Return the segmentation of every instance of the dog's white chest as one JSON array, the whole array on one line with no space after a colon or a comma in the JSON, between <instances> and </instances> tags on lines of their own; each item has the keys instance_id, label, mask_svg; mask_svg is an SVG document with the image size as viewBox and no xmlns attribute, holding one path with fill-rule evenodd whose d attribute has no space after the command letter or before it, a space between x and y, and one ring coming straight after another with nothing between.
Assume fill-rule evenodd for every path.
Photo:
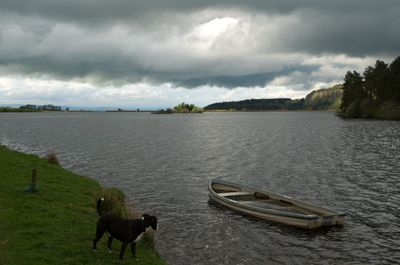
<instances>
[{"instance_id":1,"label":"dog's white chest","mask_svg":"<svg viewBox=\"0 0 400 265\"><path fill-rule=\"evenodd\" d=\"M142 233L138 235L134 242L136 243L137 242L141 239L144 233L142 231Z\"/></svg>"}]
</instances>

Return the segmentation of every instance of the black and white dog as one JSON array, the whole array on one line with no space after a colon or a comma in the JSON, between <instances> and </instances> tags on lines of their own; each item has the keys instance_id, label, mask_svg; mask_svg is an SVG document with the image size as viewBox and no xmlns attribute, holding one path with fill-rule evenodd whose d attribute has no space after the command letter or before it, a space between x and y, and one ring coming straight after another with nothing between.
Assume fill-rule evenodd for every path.
<instances>
[{"instance_id":1,"label":"black and white dog","mask_svg":"<svg viewBox=\"0 0 400 265\"><path fill-rule=\"evenodd\" d=\"M150 226L153 230L157 230L157 217L144 214L141 219L129 220L125 219L109 214L103 214L101 209L101 205L105 198L102 198L97 201L97 213L101 216L97 223L96 233L96 237L93 241L93 248L95 251L97 242L101 239L104 233L107 232L108 238L107 246L109 251L111 252L111 245L114 238L120 240L122 243L119 257L122 261L125 249L130 242L131 246L131 251L134 258L136 257L135 253L136 243L146 231Z\"/></svg>"}]
</instances>

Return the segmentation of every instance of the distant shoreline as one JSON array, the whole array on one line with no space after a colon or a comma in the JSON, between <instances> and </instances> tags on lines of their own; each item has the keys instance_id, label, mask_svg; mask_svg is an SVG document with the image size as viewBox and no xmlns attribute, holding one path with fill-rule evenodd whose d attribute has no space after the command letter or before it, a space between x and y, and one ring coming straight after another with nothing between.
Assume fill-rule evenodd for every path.
<instances>
[{"instance_id":1,"label":"distant shoreline","mask_svg":"<svg viewBox=\"0 0 400 265\"><path fill-rule=\"evenodd\" d=\"M336 112L335 108L330 110L233 110L235 111L227 110L206 110L203 112L217 112L226 113L245 112Z\"/></svg>"},{"instance_id":2,"label":"distant shoreline","mask_svg":"<svg viewBox=\"0 0 400 265\"><path fill-rule=\"evenodd\" d=\"M164 113L159 113L159 111L125 111L103 110L74 110L64 111L66 110L58 111L1 111L0 109L0 113L79 113L83 112L100 113L141 113L164 114L200 114L198 113L186 113L182 112ZM204 110L204 113L233 113L238 112L243 113L248 112L246 113L255 112L257 113L262 112L334 112L338 111L333 109L331 110L233 110L235 111L229 110Z\"/></svg>"},{"instance_id":3,"label":"distant shoreline","mask_svg":"<svg viewBox=\"0 0 400 265\"><path fill-rule=\"evenodd\" d=\"M70 110L68 111L0 111L0 113L141 113L164 114L202 114L200 113L186 113L182 112L164 113L159 113L156 111L138 111L140 112L134 111L113 111L105 110L107 111L99 110ZM272 112L335 112L338 110L237 110L233 111L229 110L204 110L204 113L249 113Z\"/></svg>"}]
</instances>

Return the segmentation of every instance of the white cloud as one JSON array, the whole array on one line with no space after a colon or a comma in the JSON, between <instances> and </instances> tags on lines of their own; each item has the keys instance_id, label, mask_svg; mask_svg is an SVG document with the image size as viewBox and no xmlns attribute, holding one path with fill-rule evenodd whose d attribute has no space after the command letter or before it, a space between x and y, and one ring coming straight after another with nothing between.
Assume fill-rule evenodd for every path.
<instances>
[{"instance_id":1,"label":"white cloud","mask_svg":"<svg viewBox=\"0 0 400 265\"><path fill-rule=\"evenodd\" d=\"M349 70L362 71L368 65L372 65L378 58L389 62L394 51L399 51L399 27L380 27L380 25L397 25L399 5L392 3L381 10L376 1L366 1L360 6L349 1L338 4L331 1L293 1L289 4L278 1L221 1L200 3L201 1L143 1L97 1L95 6L91 0L48 1L42 0L19 5L14 1L0 2L0 103L55 103L91 106L111 105L122 106L170 106L180 101L190 101L202 105L224 100L238 100L250 98L295 97L303 97L310 90L342 82L345 72ZM254 76L255 83L248 81ZM354 9L359 16L354 17Z\"/></svg>"},{"instance_id":2,"label":"white cloud","mask_svg":"<svg viewBox=\"0 0 400 265\"><path fill-rule=\"evenodd\" d=\"M222 18L215 18L205 23L200 24L196 26L193 30L192 34L190 34L193 39L203 41L213 41L219 36L234 28L238 23L238 20L234 18L228 17L224 17Z\"/></svg>"},{"instance_id":3,"label":"white cloud","mask_svg":"<svg viewBox=\"0 0 400 265\"><path fill-rule=\"evenodd\" d=\"M274 98L283 97L298 98L303 97L308 93L310 89L305 91L296 89L296 85L292 86L267 85L263 87L240 87L235 89L213 86L202 86L195 89L188 89L181 87L175 87L171 84L153 85L142 83L129 84L117 87L111 86L98 86L88 83L84 83L76 81L65 81L42 79L27 78L14 76L15 77L0 77L0 97L2 100L0 104L12 104L16 103L25 104L54 104L68 106L105 107L124 107L133 109L140 108L165 108L174 106L181 102L189 102L201 106L205 106L212 103L226 101L232 101L256 98ZM323 83L318 83L321 87Z\"/></svg>"}]
</instances>

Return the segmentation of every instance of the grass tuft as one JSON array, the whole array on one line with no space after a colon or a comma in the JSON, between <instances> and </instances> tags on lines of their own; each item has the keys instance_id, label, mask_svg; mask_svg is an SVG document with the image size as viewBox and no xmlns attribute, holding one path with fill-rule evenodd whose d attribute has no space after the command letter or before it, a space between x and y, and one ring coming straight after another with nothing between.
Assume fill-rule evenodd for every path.
<instances>
[{"instance_id":1,"label":"grass tuft","mask_svg":"<svg viewBox=\"0 0 400 265\"><path fill-rule=\"evenodd\" d=\"M60 165L59 161L55 153L56 152L49 151L51 152L48 152L46 156L48 163L56 165Z\"/></svg>"},{"instance_id":2,"label":"grass tuft","mask_svg":"<svg viewBox=\"0 0 400 265\"><path fill-rule=\"evenodd\" d=\"M109 213L117 216L125 218L127 215L127 211L125 205L125 196L121 190L114 188L105 188L105 187L101 189L101 191L96 195L95 200L96 204L99 199L103 197L104 199L103 203L101 205L101 209L103 214Z\"/></svg>"},{"instance_id":3,"label":"grass tuft","mask_svg":"<svg viewBox=\"0 0 400 265\"><path fill-rule=\"evenodd\" d=\"M150 232L146 232L141 239L141 245L146 249L147 249L155 251L155 242L154 235L152 231L148 231Z\"/></svg>"}]
</instances>

